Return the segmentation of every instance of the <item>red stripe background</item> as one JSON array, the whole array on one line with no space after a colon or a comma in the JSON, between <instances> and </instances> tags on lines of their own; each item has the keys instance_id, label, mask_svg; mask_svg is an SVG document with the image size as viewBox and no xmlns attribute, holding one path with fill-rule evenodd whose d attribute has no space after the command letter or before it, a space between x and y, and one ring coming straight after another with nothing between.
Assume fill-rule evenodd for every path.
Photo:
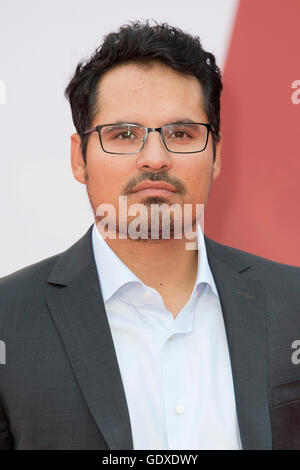
<instances>
[{"instance_id":1,"label":"red stripe background","mask_svg":"<svg viewBox=\"0 0 300 470\"><path fill-rule=\"evenodd\" d=\"M300 123L300 104L293 104L291 98L293 81L300 79L300 0L241 0L238 10L223 76L224 87L222 101L222 131L223 139L221 176L214 181L205 215L205 231L208 236L218 241L277 261L300 266L300 224L299 215L300 193L300 153L299 149Z\"/></svg>"}]
</instances>

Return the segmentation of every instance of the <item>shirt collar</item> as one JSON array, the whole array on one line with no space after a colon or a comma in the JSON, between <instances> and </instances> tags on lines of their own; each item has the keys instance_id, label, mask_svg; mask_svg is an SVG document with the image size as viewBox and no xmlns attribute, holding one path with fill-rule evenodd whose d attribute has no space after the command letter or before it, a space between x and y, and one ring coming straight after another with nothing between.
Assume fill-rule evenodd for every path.
<instances>
[{"instance_id":1,"label":"shirt collar","mask_svg":"<svg viewBox=\"0 0 300 470\"><path fill-rule=\"evenodd\" d=\"M95 223L92 230L92 242L94 255L97 269L104 303L124 285L132 282L136 283L143 284L141 280L126 266L106 242L99 232ZM205 283L209 285L214 293L218 296L216 287L208 262L204 237L202 230L198 223L197 228L198 258L198 266L196 279L192 295L197 288L201 283Z\"/></svg>"},{"instance_id":2,"label":"shirt collar","mask_svg":"<svg viewBox=\"0 0 300 470\"><path fill-rule=\"evenodd\" d=\"M197 226L197 231L198 253L198 267L196 279L195 284L195 288L202 283L208 284L216 296L218 296L218 294L214 279L209 265L207 256L206 247L203 232L199 223Z\"/></svg>"}]
</instances>

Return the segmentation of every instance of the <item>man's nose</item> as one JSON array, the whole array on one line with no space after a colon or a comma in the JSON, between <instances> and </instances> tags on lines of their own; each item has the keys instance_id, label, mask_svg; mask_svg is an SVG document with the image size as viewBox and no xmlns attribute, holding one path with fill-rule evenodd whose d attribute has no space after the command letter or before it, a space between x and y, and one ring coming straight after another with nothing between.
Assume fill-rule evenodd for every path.
<instances>
[{"instance_id":1,"label":"man's nose","mask_svg":"<svg viewBox=\"0 0 300 470\"><path fill-rule=\"evenodd\" d=\"M160 170L167 170L171 168L172 164L171 158L169 153L162 142L161 137L159 131L153 131L155 130L149 132L147 139L145 143L144 147L138 155L137 162L137 168L141 170L149 169L157 171Z\"/></svg>"}]
</instances>

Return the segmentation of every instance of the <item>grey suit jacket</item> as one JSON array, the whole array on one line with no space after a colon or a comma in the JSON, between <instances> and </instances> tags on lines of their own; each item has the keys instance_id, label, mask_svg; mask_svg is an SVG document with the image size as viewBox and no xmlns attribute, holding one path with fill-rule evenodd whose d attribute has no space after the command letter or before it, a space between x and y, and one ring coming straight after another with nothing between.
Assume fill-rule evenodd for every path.
<instances>
[{"instance_id":1,"label":"grey suit jacket","mask_svg":"<svg viewBox=\"0 0 300 470\"><path fill-rule=\"evenodd\" d=\"M0 339L5 346L5 363L0 364L0 449L133 449L130 419L115 350L101 294L91 241L92 225L84 236L64 252L41 261L0 279ZM300 337L300 268L281 264L223 245L205 237L208 259L220 297L230 353L239 426L243 449L300 449L300 365L292 361L292 343Z\"/></svg>"}]
</instances>

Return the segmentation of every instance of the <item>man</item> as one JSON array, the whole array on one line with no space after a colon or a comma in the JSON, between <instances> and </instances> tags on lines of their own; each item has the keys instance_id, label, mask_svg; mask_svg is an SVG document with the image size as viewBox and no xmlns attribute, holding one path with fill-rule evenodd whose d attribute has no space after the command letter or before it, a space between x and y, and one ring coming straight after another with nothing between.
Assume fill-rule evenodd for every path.
<instances>
[{"instance_id":1,"label":"man","mask_svg":"<svg viewBox=\"0 0 300 470\"><path fill-rule=\"evenodd\" d=\"M95 221L84 236L69 249L1 279L0 286L1 310L0 316L1 338L6 347L6 361L0 366L0 449L259 449L300 448L300 367L297 347L300 336L300 269L270 261L212 241L204 235L195 211L197 205L206 205L213 179L219 176L221 165L220 111L221 76L213 55L202 49L199 39L167 25L135 22L106 37L103 44L86 63L79 64L66 90L77 132L71 136L71 162L75 178L86 186ZM192 218L186 224L181 211L170 214L170 237L164 237L162 216L158 221L156 236L152 236L152 207L165 204L162 215L174 204L180 209L192 208ZM138 232L131 209L136 203L141 211L140 225L150 237L128 236ZM103 207L114 207L116 220L106 219ZM186 249L193 233L198 250ZM177 237L180 223L186 230L182 237ZM128 210L118 203L125 197Z\"/></svg>"}]
</instances>

